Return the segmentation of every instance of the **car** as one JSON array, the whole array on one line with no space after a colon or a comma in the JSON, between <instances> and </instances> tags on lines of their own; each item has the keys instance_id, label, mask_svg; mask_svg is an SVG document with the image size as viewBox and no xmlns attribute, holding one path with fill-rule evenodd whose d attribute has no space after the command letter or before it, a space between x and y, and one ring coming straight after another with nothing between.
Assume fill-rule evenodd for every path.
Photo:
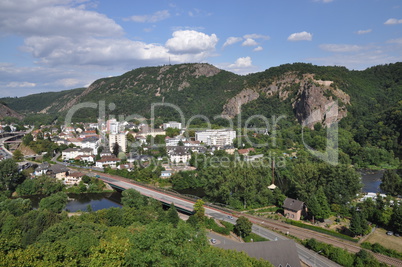
<instances>
[{"instance_id":1,"label":"car","mask_svg":"<svg viewBox=\"0 0 402 267\"><path fill-rule=\"evenodd\" d=\"M396 237L400 237L400 234L398 233L394 233L395 238Z\"/></svg>"},{"instance_id":2,"label":"car","mask_svg":"<svg viewBox=\"0 0 402 267\"><path fill-rule=\"evenodd\" d=\"M229 215L228 218L231 220L233 220L233 217Z\"/></svg>"},{"instance_id":3,"label":"car","mask_svg":"<svg viewBox=\"0 0 402 267\"><path fill-rule=\"evenodd\" d=\"M390 236L392 236L394 233L391 231L387 231L386 234Z\"/></svg>"},{"instance_id":4,"label":"car","mask_svg":"<svg viewBox=\"0 0 402 267\"><path fill-rule=\"evenodd\" d=\"M216 239L213 238L210 240L212 244L216 244Z\"/></svg>"}]
</instances>

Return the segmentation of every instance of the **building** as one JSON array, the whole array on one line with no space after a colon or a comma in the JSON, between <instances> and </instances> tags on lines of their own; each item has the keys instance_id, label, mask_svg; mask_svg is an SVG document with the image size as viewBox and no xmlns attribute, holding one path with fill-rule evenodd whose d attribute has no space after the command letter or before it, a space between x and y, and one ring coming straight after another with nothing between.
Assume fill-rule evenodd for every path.
<instances>
[{"instance_id":1,"label":"building","mask_svg":"<svg viewBox=\"0 0 402 267\"><path fill-rule=\"evenodd\" d=\"M110 151L113 151L113 147L116 142L119 145L120 149L120 151L125 152L126 152L127 140L126 136L124 133L120 133L118 134L110 134L109 137L109 147Z\"/></svg>"},{"instance_id":2,"label":"building","mask_svg":"<svg viewBox=\"0 0 402 267\"><path fill-rule=\"evenodd\" d=\"M195 140L204 143L205 145L212 146L222 146L231 145L236 137L236 131L232 130L224 129L210 129L212 130L199 131L195 133Z\"/></svg>"},{"instance_id":3,"label":"building","mask_svg":"<svg viewBox=\"0 0 402 267\"><path fill-rule=\"evenodd\" d=\"M63 161L74 159L80 156L89 156L93 155L93 150L90 148L68 148L63 151L62 152L62 157Z\"/></svg>"},{"instance_id":4,"label":"building","mask_svg":"<svg viewBox=\"0 0 402 267\"><path fill-rule=\"evenodd\" d=\"M283 205L284 213L285 217L294 220L300 220L302 216L306 217L307 213L307 207L304 202L290 198L286 198Z\"/></svg>"},{"instance_id":5,"label":"building","mask_svg":"<svg viewBox=\"0 0 402 267\"><path fill-rule=\"evenodd\" d=\"M119 122L115 119L109 119L111 120L107 120L106 125L106 131L110 134L115 134L119 133Z\"/></svg>"},{"instance_id":6,"label":"building","mask_svg":"<svg viewBox=\"0 0 402 267\"><path fill-rule=\"evenodd\" d=\"M174 147L168 147L167 149L167 153L169 156L171 162L174 163L186 163L191 159L191 155L190 148L188 147L180 146L176 146Z\"/></svg>"},{"instance_id":7,"label":"building","mask_svg":"<svg viewBox=\"0 0 402 267\"><path fill-rule=\"evenodd\" d=\"M80 172L69 172L64 179L63 183L67 185L72 185L79 184L81 181L84 174Z\"/></svg>"},{"instance_id":8,"label":"building","mask_svg":"<svg viewBox=\"0 0 402 267\"><path fill-rule=\"evenodd\" d=\"M96 167L101 168L108 167L112 168L116 168L117 164L121 161L119 159L114 156L105 156L107 157L102 157L101 159L96 161Z\"/></svg>"},{"instance_id":9,"label":"building","mask_svg":"<svg viewBox=\"0 0 402 267\"><path fill-rule=\"evenodd\" d=\"M176 128L180 130L181 128L182 130L182 123L181 123L174 121L170 121L166 123L163 123L163 129L166 130L168 128Z\"/></svg>"},{"instance_id":10,"label":"building","mask_svg":"<svg viewBox=\"0 0 402 267\"><path fill-rule=\"evenodd\" d=\"M179 142L182 142L184 146L184 141L185 143L187 139L184 136L180 135L178 136L176 136L172 138L168 137L165 138L166 147L167 146L178 146Z\"/></svg>"},{"instance_id":11,"label":"building","mask_svg":"<svg viewBox=\"0 0 402 267\"><path fill-rule=\"evenodd\" d=\"M296 245L293 240L279 240L277 241L249 242L250 243L221 242L215 246L225 249L234 250L248 254L251 257L258 259L263 259L269 261L273 266L278 267L300 267L301 263L298 254Z\"/></svg>"}]
</instances>

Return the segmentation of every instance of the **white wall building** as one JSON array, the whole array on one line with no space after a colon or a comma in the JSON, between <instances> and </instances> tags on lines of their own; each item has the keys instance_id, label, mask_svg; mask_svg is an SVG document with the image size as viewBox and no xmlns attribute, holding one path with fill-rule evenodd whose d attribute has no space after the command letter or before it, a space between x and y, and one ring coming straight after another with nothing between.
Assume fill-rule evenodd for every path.
<instances>
[{"instance_id":1,"label":"white wall building","mask_svg":"<svg viewBox=\"0 0 402 267\"><path fill-rule=\"evenodd\" d=\"M236 131L232 130L224 129L209 129L211 130L199 131L195 133L195 137L196 141L199 141L209 146L220 146L231 145L236 137Z\"/></svg>"},{"instance_id":2,"label":"white wall building","mask_svg":"<svg viewBox=\"0 0 402 267\"><path fill-rule=\"evenodd\" d=\"M181 123L174 121L170 121L166 123L163 123L163 129L166 130L168 128L173 128L182 129L182 123Z\"/></svg>"},{"instance_id":3,"label":"white wall building","mask_svg":"<svg viewBox=\"0 0 402 267\"><path fill-rule=\"evenodd\" d=\"M125 133L122 133L118 134L110 134L109 137L109 147L110 151L113 151L113 147L116 142L120 147L121 151L126 152L126 148L127 142L126 135Z\"/></svg>"}]
</instances>

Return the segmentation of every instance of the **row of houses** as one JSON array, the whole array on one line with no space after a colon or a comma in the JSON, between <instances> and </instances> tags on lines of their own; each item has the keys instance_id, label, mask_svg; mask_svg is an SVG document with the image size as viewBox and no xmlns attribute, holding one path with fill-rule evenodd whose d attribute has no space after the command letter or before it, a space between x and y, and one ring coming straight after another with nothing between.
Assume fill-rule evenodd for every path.
<instances>
[{"instance_id":1,"label":"row of houses","mask_svg":"<svg viewBox=\"0 0 402 267\"><path fill-rule=\"evenodd\" d=\"M35 170L33 174L35 176L47 175L55 178L56 179L61 180L64 184L72 186L73 185L80 183L84 174L80 172L70 170L69 168L64 165L60 164L54 164L52 165L46 162L40 164Z\"/></svg>"}]
</instances>

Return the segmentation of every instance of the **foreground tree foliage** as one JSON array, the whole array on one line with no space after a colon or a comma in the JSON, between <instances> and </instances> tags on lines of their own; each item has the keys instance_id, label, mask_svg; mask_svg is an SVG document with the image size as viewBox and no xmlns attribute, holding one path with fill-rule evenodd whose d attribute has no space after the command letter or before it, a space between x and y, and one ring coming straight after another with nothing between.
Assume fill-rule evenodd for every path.
<instances>
[{"instance_id":1,"label":"foreground tree foliage","mask_svg":"<svg viewBox=\"0 0 402 267\"><path fill-rule=\"evenodd\" d=\"M128 189L123 198L126 205L121 208L113 208L84 213L80 216L67 217L66 212L58 213L63 193L58 193L46 198L39 210L31 210L29 201L18 199L0 201L0 266L133 266L271 266L269 262L253 259L242 253L223 250L209 245L204 229L201 225L195 227L178 219L177 212L173 205L168 211L164 211L160 202L142 196Z\"/></svg>"}]
</instances>

